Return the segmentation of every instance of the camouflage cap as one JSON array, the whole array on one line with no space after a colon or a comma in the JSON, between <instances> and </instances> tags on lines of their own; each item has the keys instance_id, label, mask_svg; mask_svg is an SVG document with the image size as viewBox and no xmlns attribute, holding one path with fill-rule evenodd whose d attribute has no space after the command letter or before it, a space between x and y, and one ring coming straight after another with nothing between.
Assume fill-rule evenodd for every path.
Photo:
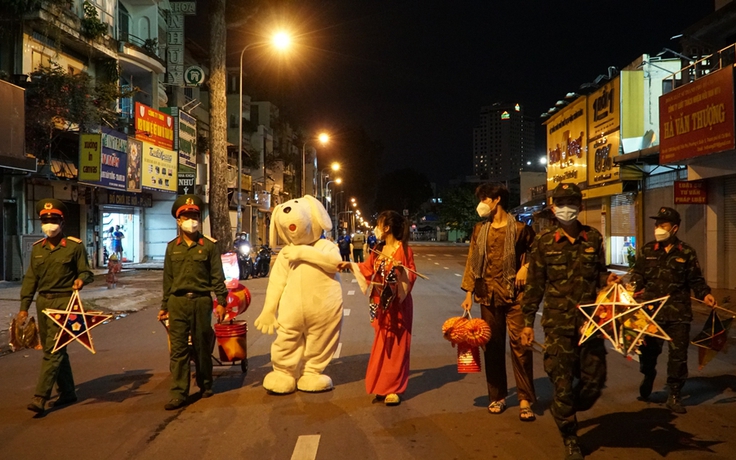
<instances>
[{"instance_id":1,"label":"camouflage cap","mask_svg":"<svg viewBox=\"0 0 736 460\"><path fill-rule=\"evenodd\" d=\"M183 212L195 212L200 213L204 206L202 199L198 195L188 194L179 196L173 203L171 212L173 217L178 218Z\"/></svg>"},{"instance_id":2,"label":"camouflage cap","mask_svg":"<svg viewBox=\"0 0 736 460\"><path fill-rule=\"evenodd\" d=\"M582 199L582 193L580 188L576 184L566 183L560 183L554 190L552 194L553 199L559 198L570 197Z\"/></svg>"},{"instance_id":3,"label":"camouflage cap","mask_svg":"<svg viewBox=\"0 0 736 460\"><path fill-rule=\"evenodd\" d=\"M40 200L36 204L35 209L39 216L42 217L46 215L55 215L63 218L67 212L66 206L60 201L56 199L50 198Z\"/></svg>"},{"instance_id":4,"label":"camouflage cap","mask_svg":"<svg viewBox=\"0 0 736 460\"><path fill-rule=\"evenodd\" d=\"M681 223L681 218L679 212L672 208L666 207L661 207L658 212L656 216L649 216L653 219L666 221L678 225Z\"/></svg>"}]
</instances>

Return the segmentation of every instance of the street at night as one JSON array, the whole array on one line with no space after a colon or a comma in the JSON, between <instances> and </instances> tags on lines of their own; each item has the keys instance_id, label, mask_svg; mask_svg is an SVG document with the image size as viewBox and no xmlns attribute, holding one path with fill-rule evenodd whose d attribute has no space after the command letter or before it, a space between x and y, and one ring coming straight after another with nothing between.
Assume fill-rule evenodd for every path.
<instances>
[{"instance_id":1,"label":"street at night","mask_svg":"<svg viewBox=\"0 0 736 460\"><path fill-rule=\"evenodd\" d=\"M414 289L414 315L409 386L399 407L387 407L366 393L364 377L373 335L369 320L367 299L362 296L352 274L342 274L344 317L338 353L324 372L334 380L334 391L316 394L298 392L283 396L268 395L260 384L270 367L270 345L274 336L263 335L251 325L263 306L268 277L243 281L252 294L252 304L244 316L251 326L248 335L248 372L244 376L239 365L215 366L214 397L196 401L178 411L164 411L170 382L166 330L155 320L159 305L154 294L140 310L93 330L95 356L77 344L68 346L80 401L37 417L26 409L40 368L41 351L23 350L0 357L0 459L192 459L215 458L269 459L541 459L562 457L561 439L548 410L552 387L542 367L541 354L534 353L534 382L539 400L534 406L536 422L520 422L510 358L507 365L510 393L508 409L501 415L489 415L484 374L458 374L455 349L442 336L440 328L447 318L459 315L464 294L459 287L468 249L468 245L419 243L414 247L417 270L430 278L417 280ZM721 353L701 371L697 366L697 347L690 346L690 376L682 392L687 414L677 416L664 407L665 359L660 360L651 402L638 401L639 364L609 349L607 388L592 409L579 415L581 444L591 459L730 459L736 454L733 435L736 424L736 384L734 351ZM120 283L131 286L141 283L160 294L160 271L126 271ZM692 335L701 328L708 309L696 304ZM537 324L538 341L544 336Z\"/></svg>"}]
</instances>

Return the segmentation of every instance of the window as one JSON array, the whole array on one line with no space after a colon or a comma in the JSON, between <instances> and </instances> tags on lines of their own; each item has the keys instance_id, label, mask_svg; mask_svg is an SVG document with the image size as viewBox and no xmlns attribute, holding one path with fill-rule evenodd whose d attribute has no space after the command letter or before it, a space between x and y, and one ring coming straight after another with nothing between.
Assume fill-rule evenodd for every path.
<instances>
[{"instance_id":1,"label":"window","mask_svg":"<svg viewBox=\"0 0 736 460\"><path fill-rule=\"evenodd\" d=\"M37 70L41 68L51 68L51 63L49 56L34 50L32 52L32 69Z\"/></svg>"}]
</instances>

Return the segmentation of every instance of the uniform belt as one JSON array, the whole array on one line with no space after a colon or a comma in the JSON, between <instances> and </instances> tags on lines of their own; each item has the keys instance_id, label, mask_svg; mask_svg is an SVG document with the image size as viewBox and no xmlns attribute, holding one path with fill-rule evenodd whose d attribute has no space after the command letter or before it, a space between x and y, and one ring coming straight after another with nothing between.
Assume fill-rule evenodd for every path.
<instances>
[{"instance_id":1,"label":"uniform belt","mask_svg":"<svg viewBox=\"0 0 736 460\"><path fill-rule=\"evenodd\" d=\"M193 292L178 292L175 294L176 296L185 297L189 299L192 299L204 297L208 297L209 295L210 294L205 294Z\"/></svg>"},{"instance_id":2,"label":"uniform belt","mask_svg":"<svg viewBox=\"0 0 736 460\"><path fill-rule=\"evenodd\" d=\"M49 299L64 298L71 297L72 293L71 292L55 293L45 293L39 292L38 295L45 298L51 300Z\"/></svg>"}]
</instances>

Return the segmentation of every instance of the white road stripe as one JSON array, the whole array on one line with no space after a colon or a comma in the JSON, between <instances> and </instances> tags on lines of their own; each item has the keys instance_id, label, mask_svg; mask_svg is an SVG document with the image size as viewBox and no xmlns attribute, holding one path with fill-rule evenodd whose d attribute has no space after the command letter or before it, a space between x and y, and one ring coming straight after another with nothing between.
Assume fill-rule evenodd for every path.
<instances>
[{"instance_id":1,"label":"white road stripe","mask_svg":"<svg viewBox=\"0 0 736 460\"><path fill-rule=\"evenodd\" d=\"M336 359L340 357L341 350L342 346L342 343L340 342L334 354L333 355L333 359Z\"/></svg>"},{"instance_id":2,"label":"white road stripe","mask_svg":"<svg viewBox=\"0 0 736 460\"><path fill-rule=\"evenodd\" d=\"M461 277L463 275L456 273L455 272L455 276Z\"/></svg>"},{"instance_id":3,"label":"white road stripe","mask_svg":"<svg viewBox=\"0 0 736 460\"><path fill-rule=\"evenodd\" d=\"M350 316L351 310L352 309L343 309L343 315L346 316Z\"/></svg>"},{"instance_id":4,"label":"white road stripe","mask_svg":"<svg viewBox=\"0 0 736 460\"><path fill-rule=\"evenodd\" d=\"M449 267L443 267L444 269L449 270Z\"/></svg>"},{"instance_id":5,"label":"white road stripe","mask_svg":"<svg viewBox=\"0 0 736 460\"><path fill-rule=\"evenodd\" d=\"M290 460L312 460L316 459L317 452L319 445L321 435L303 435L298 438L292 455Z\"/></svg>"},{"instance_id":6,"label":"white road stripe","mask_svg":"<svg viewBox=\"0 0 736 460\"><path fill-rule=\"evenodd\" d=\"M351 281L351 283L357 283L357 279L353 278Z\"/></svg>"},{"instance_id":7,"label":"white road stripe","mask_svg":"<svg viewBox=\"0 0 736 460\"><path fill-rule=\"evenodd\" d=\"M437 262L435 262L435 265L441 265Z\"/></svg>"},{"instance_id":8,"label":"white road stripe","mask_svg":"<svg viewBox=\"0 0 736 460\"><path fill-rule=\"evenodd\" d=\"M355 294L355 290L349 290L347 293L347 295L353 295Z\"/></svg>"}]
</instances>

